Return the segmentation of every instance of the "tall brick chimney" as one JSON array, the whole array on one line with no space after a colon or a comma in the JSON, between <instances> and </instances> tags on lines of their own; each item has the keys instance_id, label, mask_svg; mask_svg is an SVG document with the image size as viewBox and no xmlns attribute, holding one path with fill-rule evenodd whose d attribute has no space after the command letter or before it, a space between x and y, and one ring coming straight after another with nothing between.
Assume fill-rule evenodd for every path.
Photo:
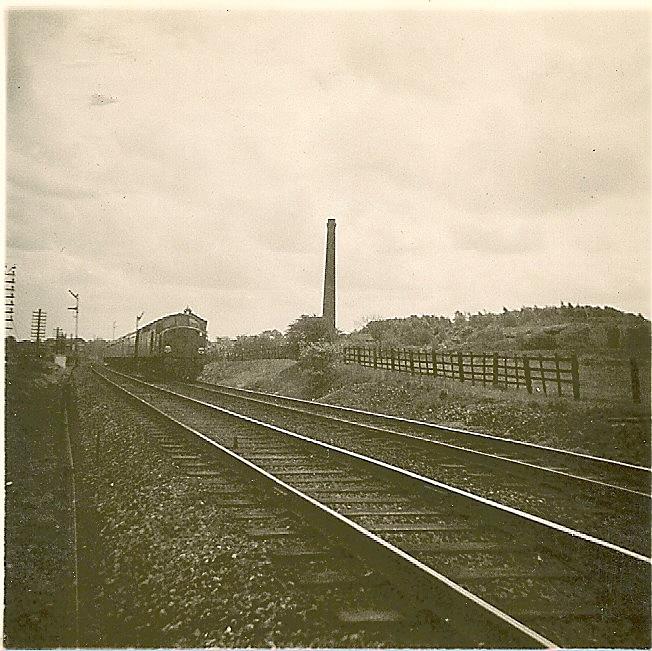
<instances>
[{"instance_id":1,"label":"tall brick chimney","mask_svg":"<svg viewBox=\"0 0 652 651\"><path fill-rule=\"evenodd\" d=\"M336 327L336 299L335 276L335 219L328 219L327 226L327 240L323 300L323 313L322 317L324 321L334 334Z\"/></svg>"}]
</instances>

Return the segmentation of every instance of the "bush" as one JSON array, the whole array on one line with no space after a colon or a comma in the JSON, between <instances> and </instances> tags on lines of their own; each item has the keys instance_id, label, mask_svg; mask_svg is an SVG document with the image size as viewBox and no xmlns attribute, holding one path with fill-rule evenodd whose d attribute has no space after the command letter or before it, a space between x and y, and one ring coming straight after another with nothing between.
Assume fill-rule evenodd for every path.
<instances>
[{"instance_id":1,"label":"bush","mask_svg":"<svg viewBox=\"0 0 652 651\"><path fill-rule=\"evenodd\" d=\"M326 342L316 342L305 345L300 354L298 362L298 366L307 389L311 396L320 396L328 390L335 378L335 365L338 359L338 355L333 345Z\"/></svg>"}]
</instances>

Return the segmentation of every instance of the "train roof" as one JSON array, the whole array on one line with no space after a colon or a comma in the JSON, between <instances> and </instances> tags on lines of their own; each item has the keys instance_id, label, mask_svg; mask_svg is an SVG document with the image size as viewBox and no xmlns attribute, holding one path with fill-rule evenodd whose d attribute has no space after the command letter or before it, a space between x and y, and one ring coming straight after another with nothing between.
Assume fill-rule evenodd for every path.
<instances>
[{"instance_id":1,"label":"train roof","mask_svg":"<svg viewBox=\"0 0 652 651\"><path fill-rule=\"evenodd\" d=\"M139 332L174 317L181 316L190 316L202 323L205 329L208 321L193 313L188 307L184 311L176 313L169 314L165 316L161 317L138 328ZM136 334L136 330L135 330L121 336L113 341L118 341L122 339Z\"/></svg>"}]
</instances>

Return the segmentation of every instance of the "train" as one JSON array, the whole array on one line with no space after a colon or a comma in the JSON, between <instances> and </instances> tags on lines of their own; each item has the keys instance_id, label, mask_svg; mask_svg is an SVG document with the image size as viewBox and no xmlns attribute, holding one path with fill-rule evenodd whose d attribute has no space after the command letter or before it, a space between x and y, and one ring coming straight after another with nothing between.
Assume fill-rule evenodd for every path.
<instances>
[{"instance_id":1,"label":"train","mask_svg":"<svg viewBox=\"0 0 652 651\"><path fill-rule=\"evenodd\" d=\"M117 370L138 374L151 379L174 379L186 381L196 379L201 372L206 362L207 336L207 321L193 313L189 307L180 312L162 317L109 343L106 349L104 359L105 364Z\"/></svg>"}]
</instances>

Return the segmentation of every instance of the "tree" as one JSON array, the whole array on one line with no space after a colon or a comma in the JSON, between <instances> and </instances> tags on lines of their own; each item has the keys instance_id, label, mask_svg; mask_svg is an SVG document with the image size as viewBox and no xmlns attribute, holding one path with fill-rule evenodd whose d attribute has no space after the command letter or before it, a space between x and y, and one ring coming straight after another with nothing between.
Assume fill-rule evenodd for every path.
<instances>
[{"instance_id":1,"label":"tree","mask_svg":"<svg viewBox=\"0 0 652 651\"><path fill-rule=\"evenodd\" d=\"M388 329L387 325L387 321L375 320L374 321L368 322L363 329L363 333L367 334L373 338L375 342L379 344L383 342L385 338Z\"/></svg>"},{"instance_id":2,"label":"tree","mask_svg":"<svg viewBox=\"0 0 652 651\"><path fill-rule=\"evenodd\" d=\"M284 337L282 333L276 329L271 330L266 330L262 332L258 335L259 338L270 341L270 342L279 344L284 343Z\"/></svg>"},{"instance_id":3,"label":"tree","mask_svg":"<svg viewBox=\"0 0 652 651\"><path fill-rule=\"evenodd\" d=\"M286 336L288 342L297 344L304 343L315 343L321 341L328 341L331 337L328 326L321 317L314 315L306 315L304 314L287 327Z\"/></svg>"},{"instance_id":4,"label":"tree","mask_svg":"<svg viewBox=\"0 0 652 651\"><path fill-rule=\"evenodd\" d=\"M467 320L467 319L466 315L462 312L458 310L457 312L456 310L454 317L454 321L455 325L459 325L466 324Z\"/></svg>"}]
</instances>

